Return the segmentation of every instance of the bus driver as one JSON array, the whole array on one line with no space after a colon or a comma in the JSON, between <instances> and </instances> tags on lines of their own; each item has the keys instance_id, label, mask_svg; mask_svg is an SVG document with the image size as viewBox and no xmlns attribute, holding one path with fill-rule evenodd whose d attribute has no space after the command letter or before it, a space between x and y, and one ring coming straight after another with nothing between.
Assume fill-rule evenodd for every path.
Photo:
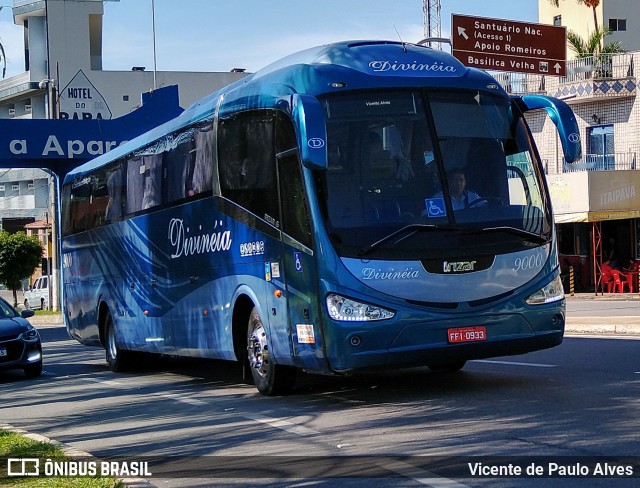
<instances>
[{"instance_id":1,"label":"bus driver","mask_svg":"<svg viewBox=\"0 0 640 488\"><path fill-rule=\"evenodd\" d=\"M485 200L476 193L466 188L467 184L466 177L463 169L457 168L448 173L448 184L450 197L453 210L461 210L469 207L486 203ZM442 197L444 193L438 192L434 197Z\"/></svg>"}]
</instances>

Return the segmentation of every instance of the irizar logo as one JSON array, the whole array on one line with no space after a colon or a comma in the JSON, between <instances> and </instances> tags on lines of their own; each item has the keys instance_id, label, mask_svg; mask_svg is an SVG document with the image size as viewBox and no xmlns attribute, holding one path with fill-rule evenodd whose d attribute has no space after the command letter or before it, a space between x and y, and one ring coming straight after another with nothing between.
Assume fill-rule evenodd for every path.
<instances>
[{"instance_id":1,"label":"irizar logo","mask_svg":"<svg viewBox=\"0 0 640 488\"><path fill-rule=\"evenodd\" d=\"M453 262L443 261L443 272L447 273L470 272L475 270L475 265L477 261L463 261Z\"/></svg>"}]
</instances>

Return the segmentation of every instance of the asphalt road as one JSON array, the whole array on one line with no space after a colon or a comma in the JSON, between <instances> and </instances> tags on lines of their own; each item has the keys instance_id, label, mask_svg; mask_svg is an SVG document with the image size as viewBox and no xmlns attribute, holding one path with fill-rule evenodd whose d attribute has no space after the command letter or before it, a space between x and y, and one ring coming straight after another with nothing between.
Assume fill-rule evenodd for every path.
<instances>
[{"instance_id":1,"label":"asphalt road","mask_svg":"<svg viewBox=\"0 0 640 488\"><path fill-rule=\"evenodd\" d=\"M467 461L481 458L490 464L511 461L527 463L586 464L606 456L635 456L635 475L640 477L640 436L638 432L640 371L639 338L569 337L557 348L526 355L470 362L460 374L438 375L417 369L336 378L303 376L292 396L264 398L242 380L242 371L231 363L210 361L163 361L127 374L113 374L105 367L103 350L85 347L68 339L63 327L41 327L45 350L45 372L41 378L27 381L20 372L0 373L2 385L1 422L46 436L103 459L148 459L155 474L147 479L156 486L355 486L388 486L527 487L584 486L586 479L572 477L546 478L460 476L460 471L469 472ZM589 477L588 486L637 486L637 478ZM385 474L372 476L371 455L378 455ZM176 461L171 467L155 461L159 458ZM232 477L219 479L221 470ZM344 477L330 478L322 477L328 473ZM240 469L231 471L233 461Z\"/></svg>"}]
</instances>

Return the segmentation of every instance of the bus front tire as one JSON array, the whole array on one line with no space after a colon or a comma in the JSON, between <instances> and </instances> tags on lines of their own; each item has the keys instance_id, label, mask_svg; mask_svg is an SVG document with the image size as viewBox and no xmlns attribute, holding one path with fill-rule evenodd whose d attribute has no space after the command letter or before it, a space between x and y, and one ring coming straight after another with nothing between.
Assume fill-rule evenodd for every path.
<instances>
[{"instance_id":1,"label":"bus front tire","mask_svg":"<svg viewBox=\"0 0 640 488\"><path fill-rule=\"evenodd\" d=\"M267 335L257 309L253 308L250 315L248 326L248 342L247 346L249 367L256 387L260 393L269 396L285 394L291 391L295 382L296 369L292 367L275 364L271 358L267 339Z\"/></svg>"},{"instance_id":2,"label":"bus front tire","mask_svg":"<svg viewBox=\"0 0 640 488\"><path fill-rule=\"evenodd\" d=\"M122 372L128 370L131 352L120 349L117 343L115 326L112 318L110 314L108 314L105 323L105 342L106 360L112 372Z\"/></svg>"}]
</instances>

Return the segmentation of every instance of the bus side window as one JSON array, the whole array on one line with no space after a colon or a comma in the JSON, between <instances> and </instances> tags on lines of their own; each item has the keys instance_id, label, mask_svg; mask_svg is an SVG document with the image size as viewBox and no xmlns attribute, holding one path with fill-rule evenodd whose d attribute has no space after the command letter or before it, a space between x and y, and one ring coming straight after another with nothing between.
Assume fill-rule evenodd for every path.
<instances>
[{"instance_id":1,"label":"bus side window","mask_svg":"<svg viewBox=\"0 0 640 488\"><path fill-rule=\"evenodd\" d=\"M144 192L144 179L143 160L142 156L130 156L127 160L126 179L127 183L126 188L126 214L130 215L139 211L142 209L142 200Z\"/></svg>"},{"instance_id":2,"label":"bus side window","mask_svg":"<svg viewBox=\"0 0 640 488\"><path fill-rule=\"evenodd\" d=\"M262 111L253 111L238 114L221 122L219 164L221 194L278 228L280 220L276 186L276 176L274 144L274 122L272 112Z\"/></svg>"},{"instance_id":3,"label":"bus side window","mask_svg":"<svg viewBox=\"0 0 640 488\"><path fill-rule=\"evenodd\" d=\"M123 195L124 185L122 165L118 162L113 167L108 169L106 179L106 183L108 196L108 200L105 218L106 216L107 221L122 219L124 202Z\"/></svg>"},{"instance_id":4,"label":"bus side window","mask_svg":"<svg viewBox=\"0 0 640 488\"><path fill-rule=\"evenodd\" d=\"M278 158L278 165L282 219L282 231L308 247L312 246L310 216L306 201L305 192L297 150ZM276 153L283 153L288 150L296 147L295 134L291 123L284 115L278 114L276 121Z\"/></svg>"}]
</instances>

